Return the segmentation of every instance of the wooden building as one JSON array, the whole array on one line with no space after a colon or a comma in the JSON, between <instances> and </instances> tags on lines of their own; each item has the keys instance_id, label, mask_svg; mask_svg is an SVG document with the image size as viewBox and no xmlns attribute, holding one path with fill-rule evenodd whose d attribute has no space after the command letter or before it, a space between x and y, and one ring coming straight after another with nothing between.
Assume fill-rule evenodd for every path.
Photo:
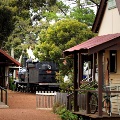
<instances>
[{"instance_id":1,"label":"wooden building","mask_svg":"<svg viewBox=\"0 0 120 120\"><path fill-rule=\"evenodd\" d=\"M9 83L9 67L13 66L17 66L17 67L22 65L17 61L4 51L0 49L0 86L3 87L7 87Z\"/></svg>"},{"instance_id":2,"label":"wooden building","mask_svg":"<svg viewBox=\"0 0 120 120\"><path fill-rule=\"evenodd\" d=\"M114 120L120 119L120 61L119 63L120 57L120 23L119 25L120 17L120 0L101 0L99 8L97 12L95 20L92 29L93 32L98 33L98 36L97 36L86 41L80 44L68 49L64 51L63 50L64 57L68 56L72 56L72 57L74 61L74 113L85 117L88 119L106 119L104 120L111 119L116 119ZM97 82L99 87L93 90L89 89L85 90L81 89L81 87L83 79L83 65L85 56L90 62L92 71L91 77L92 76L92 81L96 81L96 77L95 75L97 72L98 78ZM96 93L97 95L98 101L97 105L98 109L96 113L92 114L91 115L90 108L90 98L92 93ZM110 110L109 114L106 114L105 108L103 106L103 102L106 92L109 93L110 98L110 102L111 104L109 110ZM82 101L82 99L78 97L81 93L87 94L83 103L85 107L81 109L80 106L80 101ZM109 88L109 91L106 91L107 88ZM112 97L113 94L116 97Z\"/></svg>"}]
</instances>

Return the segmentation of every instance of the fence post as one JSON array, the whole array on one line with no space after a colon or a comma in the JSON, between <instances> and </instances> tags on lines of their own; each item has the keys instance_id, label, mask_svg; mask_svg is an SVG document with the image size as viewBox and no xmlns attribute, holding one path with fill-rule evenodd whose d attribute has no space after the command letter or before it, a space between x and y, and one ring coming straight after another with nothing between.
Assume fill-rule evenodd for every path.
<instances>
[{"instance_id":1,"label":"fence post","mask_svg":"<svg viewBox=\"0 0 120 120\"><path fill-rule=\"evenodd\" d=\"M3 90L1 88L1 102L3 102Z\"/></svg>"},{"instance_id":2,"label":"fence post","mask_svg":"<svg viewBox=\"0 0 120 120\"><path fill-rule=\"evenodd\" d=\"M89 106L90 100L90 92L85 93L87 94L86 97L86 104L87 102L86 107L86 113L89 114L90 112L90 104Z\"/></svg>"}]
</instances>

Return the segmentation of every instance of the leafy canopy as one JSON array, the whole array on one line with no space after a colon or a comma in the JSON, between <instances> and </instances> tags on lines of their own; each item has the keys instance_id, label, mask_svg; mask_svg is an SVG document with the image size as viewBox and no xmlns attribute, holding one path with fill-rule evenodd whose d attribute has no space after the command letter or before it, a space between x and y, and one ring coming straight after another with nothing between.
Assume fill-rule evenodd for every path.
<instances>
[{"instance_id":1,"label":"leafy canopy","mask_svg":"<svg viewBox=\"0 0 120 120\"><path fill-rule=\"evenodd\" d=\"M80 22L84 23L90 27L92 27L92 26L94 22L95 15L93 10L89 8L74 8L72 12L71 10L70 17L71 18L72 18L76 19Z\"/></svg>"},{"instance_id":2,"label":"leafy canopy","mask_svg":"<svg viewBox=\"0 0 120 120\"><path fill-rule=\"evenodd\" d=\"M35 44L35 48L34 52L36 57L42 61L54 61L59 64L60 68L60 69L64 69L63 66L62 61L59 59L63 57L62 54L62 53L64 50L74 46L80 43L93 37L94 35L91 31L86 24L82 23L77 20L73 19L63 19L57 22L53 25L50 26L46 29L42 29L42 30L39 35L39 40L37 44L36 46ZM66 69L68 70L70 68ZM66 66L68 67L70 66Z\"/></svg>"}]
</instances>

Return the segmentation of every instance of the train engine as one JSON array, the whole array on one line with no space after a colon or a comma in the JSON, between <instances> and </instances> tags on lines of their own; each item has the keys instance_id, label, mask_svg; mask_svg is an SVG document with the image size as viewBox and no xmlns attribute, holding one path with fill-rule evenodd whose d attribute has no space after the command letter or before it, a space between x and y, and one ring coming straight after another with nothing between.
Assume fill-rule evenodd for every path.
<instances>
[{"instance_id":1,"label":"train engine","mask_svg":"<svg viewBox=\"0 0 120 120\"><path fill-rule=\"evenodd\" d=\"M56 72L58 72L58 68L56 64L57 63L51 62L46 62L48 61L40 62L32 62L28 60L26 62L26 67L21 68L18 73L19 80L20 81L16 83L16 87L17 91L25 91L29 92L44 91L58 91L59 89L59 84L56 79Z\"/></svg>"}]
</instances>

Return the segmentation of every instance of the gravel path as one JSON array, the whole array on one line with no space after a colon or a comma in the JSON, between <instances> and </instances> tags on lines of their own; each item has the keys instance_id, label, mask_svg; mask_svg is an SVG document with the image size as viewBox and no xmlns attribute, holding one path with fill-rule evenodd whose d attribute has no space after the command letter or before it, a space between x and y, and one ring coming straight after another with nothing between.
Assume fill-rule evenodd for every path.
<instances>
[{"instance_id":1,"label":"gravel path","mask_svg":"<svg viewBox=\"0 0 120 120\"><path fill-rule=\"evenodd\" d=\"M51 110L40 110L36 109L36 96L35 94L25 93L16 92L8 90L8 104L9 108L1 109L0 110L0 120L61 120L58 115L54 114Z\"/></svg>"}]
</instances>

